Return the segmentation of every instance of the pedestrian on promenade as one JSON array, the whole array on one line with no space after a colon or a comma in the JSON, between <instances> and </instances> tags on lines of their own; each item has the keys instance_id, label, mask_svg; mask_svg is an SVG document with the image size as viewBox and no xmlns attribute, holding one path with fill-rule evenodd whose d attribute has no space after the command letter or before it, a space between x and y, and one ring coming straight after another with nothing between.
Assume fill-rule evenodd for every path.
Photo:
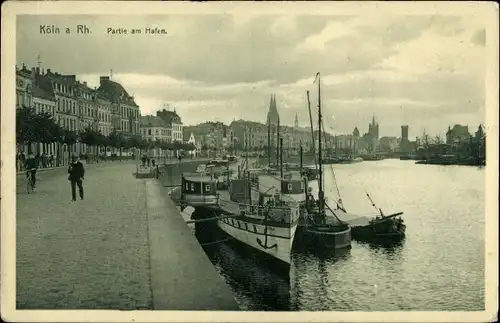
<instances>
[{"instance_id":1,"label":"pedestrian on promenade","mask_svg":"<svg viewBox=\"0 0 500 323\"><path fill-rule=\"evenodd\" d=\"M21 170L24 170L24 166L26 161L26 158L24 152L21 152L20 157L21 166Z\"/></svg>"},{"instance_id":2,"label":"pedestrian on promenade","mask_svg":"<svg viewBox=\"0 0 500 323\"><path fill-rule=\"evenodd\" d=\"M39 166L38 160L34 157L32 153L30 153L27 158L24 165L24 169L27 171L26 174L28 177L31 173L31 177L33 185L33 191L35 191L36 181L36 172Z\"/></svg>"},{"instance_id":3,"label":"pedestrian on promenade","mask_svg":"<svg viewBox=\"0 0 500 323\"><path fill-rule=\"evenodd\" d=\"M72 201L76 201L76 185L79 189L79 195L82 201L84 198L83 181L84 177L84 173L85 173L83 164L80 161L76 155L72 155L72 161L69 166L68 171L69 175L68 179L71 185Z\"/></svg>"}]
</instances>

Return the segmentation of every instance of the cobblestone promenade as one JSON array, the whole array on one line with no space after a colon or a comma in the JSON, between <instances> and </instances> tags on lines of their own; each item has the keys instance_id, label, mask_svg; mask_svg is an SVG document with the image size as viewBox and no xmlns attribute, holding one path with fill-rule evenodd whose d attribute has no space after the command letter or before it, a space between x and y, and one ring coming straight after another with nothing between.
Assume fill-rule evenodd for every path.
<instances>
[{"instance_id":1,"label":"cobblestone promenade","mask_svg":"<svg viewBox=\"0 0 500 323\"><path fill-rule=\"evenodd\" d=\"M70 187L65 170L40 174L36 193L28 195L23 191L17 191L17 308L120 308L124 309L151 308L152 302L149 281L149 261L146 201L144 183L131 176L136 167L131 164L118 164L101 167L88 167L84 181L85 199L71 202Z\"/></svg>"},{"instance_id":2,"label":"cobblestone promenade","mask_svg":"<svg viewBox=\"0 0 500 323\"><path fill-rule=\"evenodd\" d=\"M153 300L155 286L151 286L152 272L154 277L163 277L164 285L173 285L166 280L174 280L179 288L183 287L172 266L168 266L168 255L162 255L167 261L159 268L153 268L150 257L151 245L151 222L148 229L148 197L146 180L137 179L131 174L136 171L136 165L129 163L116 163L109 166L87 166L84 184L85 200L71 201L70 187L65 169L42 173L37 176L37 192L29 195L25 192L25 179L18 175L17 196L17 255L16 304L18 309L153 309L158 302ZM189 234L182 238L162 231L153 233L157 237L162 237L164 243L184 245L190 245L191 241L181 239L195 239ZM183 260L191 256L205 261L215 271L208 260L198 245L198 250L187 250ZM157 221L169 221L177 218L170 209ZM187 228L183 221L177 224L168 224L170 230L181 231L181 225ZM184 304L182 298L164 304ZM186 286L193 285L191 281L196 273L186 279ZM175 297L177 291L168 289L168 297ZM154 250L161 250L161 246L155 246ZM232 306L233 299L227 302Z\"/></svg>"}]
</instances>

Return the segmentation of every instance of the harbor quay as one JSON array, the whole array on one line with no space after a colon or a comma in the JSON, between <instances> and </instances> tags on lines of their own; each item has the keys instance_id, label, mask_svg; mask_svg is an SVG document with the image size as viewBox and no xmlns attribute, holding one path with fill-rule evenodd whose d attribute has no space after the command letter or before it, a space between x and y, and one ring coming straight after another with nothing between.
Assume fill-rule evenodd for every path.
<instances>
[{"instance_id":1,"label":"harbor quay","mask_svg":"<svg viewBox=\"0 0 500 323\"><path fill-rule=\"evenodd\" d=\"M165 187L155 178L139 179L132 175L136 170L135 163L115 163L105 166L87 166L84 184L84 200L71 201L70 187L65 169L40 173L36 192L28 195L24 190L24 178L18 175L16 249L16 308L21 309L90 309L157 310L240 310L232 292L216 271L209 259L180 215L177 208L168 196L169 187ZM159 170L175 168L175 172L194 167L198 161L186 160L185 162L162 165Z\"/></svg>"}]
</instances>

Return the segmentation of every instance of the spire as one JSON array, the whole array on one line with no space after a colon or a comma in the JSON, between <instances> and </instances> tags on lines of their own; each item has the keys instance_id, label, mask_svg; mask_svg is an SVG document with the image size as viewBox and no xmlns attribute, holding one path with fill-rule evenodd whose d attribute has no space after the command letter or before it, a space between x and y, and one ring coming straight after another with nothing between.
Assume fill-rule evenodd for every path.
<instances>
[{"instance_id":1,"label":"spire","mask_svg":"<svg viewBox=\"0 0 500 323\"><path fill-rule=\"evenodd\" d=\"M294 124L297 129L298 127L298 115L296 112Z\"/></svg>"},{"instance_id":2,"label":"spire","mask_svg":"<svg viewBox=\"0 0 500 323\"><path fill-rule=\"evenodd\" d=\"M275 124L278 122L279 118L279 117L276 106L276 100L275 95L271 95L271 99L269 108L267 116L267 122L270 123Z\"/></svg>"},{"instance_id":3,"label":"spire","mask_svg":"<svg viewBox=\"0 0 500 323\"><path fill-rule=\"evenodd\" d=\"M373 112L372 121L372 125L375 125L375 116Z\"/></svg>"}]
</instances>

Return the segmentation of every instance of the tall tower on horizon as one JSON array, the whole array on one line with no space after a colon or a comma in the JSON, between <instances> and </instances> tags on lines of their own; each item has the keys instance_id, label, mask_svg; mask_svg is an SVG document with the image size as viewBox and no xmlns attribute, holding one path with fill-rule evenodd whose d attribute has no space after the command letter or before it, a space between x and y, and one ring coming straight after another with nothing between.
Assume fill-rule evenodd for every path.
<instances>
[{"instance_id":1,"label":"tall tower on horizon","mask_svg":"<svg viewBox=\"0 0 500 323\"><path fill-rule=\"evenodd\" d=\"M279 140L279 133L280 119L276 104L276 99L275 94L271 95L270 104L267 116L268 138L268 151L269 159L273 155L277 154L277 148Z\"/></svg>"},{"instance_id":2,"label":"tall tower on horizon","mask_svg":"<svg viewBox=\"0 0 500 323\"><path fill-rule=\"evenodd\" d=\"M375 119L375 115L373 114L372 120L370 124L369 123L369 128L368 133L373 137L371 138L378 139L379 137L379 124Z\"/></svg>"}]
</instances>

